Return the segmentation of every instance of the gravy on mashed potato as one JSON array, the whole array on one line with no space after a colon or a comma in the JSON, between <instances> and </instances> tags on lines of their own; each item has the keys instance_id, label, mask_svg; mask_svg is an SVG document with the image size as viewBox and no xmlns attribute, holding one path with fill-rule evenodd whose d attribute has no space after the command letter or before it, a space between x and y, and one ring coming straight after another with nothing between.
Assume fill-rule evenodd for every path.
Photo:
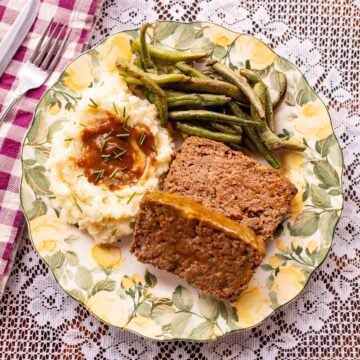
<instances>
[{"instance_id":1,"label":"gravy on mashed potato","mask_svg":"<svg viewBox=\"0 0 360 360\"><path fill-rule=\"evenodd\" d=\"M161 128L155 105L133 94L122 79L111 74L104 74L101 83L84 90L74 113L67 114L68 121L54 135L50 155L46 165L50 181L50 189L54 193L61 220L71 224L78 224L79 228L88 232L97 243L109 243L119 241L121 237L132 234L132 224L139 209L139 204L144 193L158 188L159 179L168 169L174 147L174 143L167 129Z\"/></svg>"}]
</instances>

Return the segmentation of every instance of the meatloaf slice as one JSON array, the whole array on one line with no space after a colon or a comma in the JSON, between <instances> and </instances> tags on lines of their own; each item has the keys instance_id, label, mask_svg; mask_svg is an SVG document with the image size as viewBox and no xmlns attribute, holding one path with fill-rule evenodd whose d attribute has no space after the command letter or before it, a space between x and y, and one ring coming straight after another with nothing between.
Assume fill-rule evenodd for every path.
<instances>
[{"instance_id":1,"label":"meatloaf slice","mask_svg":"<svg viewBox=\"0 0 360 360\"><path fill-rule=\"evenodd\" d=\"M168 174L163 183L163 190L169 192L189 197L202 204L236 221L247 225L251 228L266 241L271 239L276 228L289 211L291 199L298 193L296 187L272 168L263 166L256 161L241 153L232 150L224 144L203 138L197 137L188 137L176 153Z\"/></svg>"},{"instance_id":2,"label":"meatloaf slice","mask_svg":"<svg viewBox=\"0 0 360 360\"><path fill-rule=\"evenodd\" d=\"M159 192L152 192L144 195L140 205L140 210L137 215L133 240L131 246L131 251L140 261L175 274L196 287L218 298L234 301L250 280L255 268L259 265L265 253L263 239L255 234L251 228L233 221L209 209L190 199L178 195Z\"/></svg>"}]
</instances>

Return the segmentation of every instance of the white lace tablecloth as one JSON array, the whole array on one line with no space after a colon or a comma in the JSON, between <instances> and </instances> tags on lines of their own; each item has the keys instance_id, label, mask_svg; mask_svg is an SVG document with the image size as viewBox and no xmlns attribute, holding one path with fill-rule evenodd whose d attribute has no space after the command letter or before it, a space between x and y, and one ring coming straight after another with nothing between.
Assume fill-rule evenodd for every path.
<instances>
[{"instance_id":1,"label":"white lace tablecloth","mask_svg":"<svg viewBox=\"0 0 360 360\"><path fill-rule=\"evenodd\" d=\"M264 40L280 54L296 63L306 75L311 84L329 106L336 134L344 151L345 161L344 177L345 193L345 206L342 217L337 229L333 247L329 257L316 273L301 296L291 304L283 308L260 326L248 331L231 335L212 343L156 342L110 327L98 321L81 306L63 293L44 264L33 250L26 234L24 234L15 265L0 307L0 359L15 359L192 359L198 360L233 359L307 359L360 359L360 164L360 147L358 143L360 136L360 0L266 0L262 1L200 0L173 0L169 1L135 0L105 0L101 16L98 20L92 40L92 45L111 33L140 26L142 22L168 19L181 21L204 20L216 22L234 30L250 33Z\"/></svg>"}]
</instances>

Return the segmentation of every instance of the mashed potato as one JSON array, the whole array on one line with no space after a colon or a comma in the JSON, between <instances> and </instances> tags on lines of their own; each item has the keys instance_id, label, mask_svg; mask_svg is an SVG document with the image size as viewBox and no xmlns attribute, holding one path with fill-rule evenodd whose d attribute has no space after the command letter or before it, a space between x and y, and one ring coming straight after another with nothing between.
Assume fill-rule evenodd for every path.
<instances>
[{"instance_id":1,"label":"mashed potato","mask_svg":"<svg viewBox=\"0 0 360 360\"><path fill-rule=\"evenodd\" d=\"M71 121L67 122L54 136L52 149L46 165L49 175L52 191L60 208L60 218L66 222L79 225L80 229L85 229L94 238L96 243L109 243L118 241L121 237L132 233L131 225L139 208L139 204L144 192L158 188L159 178L168 168L174 146L168 131L160 126L155 106L131 93L126 84L120 79L113 76L104 79L101 85L85 90ZM98 125L104 119L104 111L114 114L122 111L126 109L127 124L131 126L144 125L150 130L154 137L156 152L155 161L148 164L145 175L133 184L123 186L112 191L106 186L90 182L78 162L82 155L84 145L82 139L83 130ZM96 106L91 106L94 102Z\"/></svg>"}]
</instances>

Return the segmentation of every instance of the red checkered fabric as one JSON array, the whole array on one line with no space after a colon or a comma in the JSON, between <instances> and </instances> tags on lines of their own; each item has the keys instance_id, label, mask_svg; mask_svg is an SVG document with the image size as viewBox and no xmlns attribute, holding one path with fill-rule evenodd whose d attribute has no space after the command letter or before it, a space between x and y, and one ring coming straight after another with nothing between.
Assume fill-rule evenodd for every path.
<instances>
[{"instance_id":1,"label":"red checkered fabric","mask_svg":"<svg viewBox=\"0 0 360 360\"><path fill-rule=\"evenodd\" d=\"M20 154L22 140L31 122L33 113L38 101L49 84L53 83L69 60L81 52L85 44L100 5L101 0L42 0L38 16L26 38L3 75L0 78L0 111L9 100L18 84L18 73L22 63L28 59L36 45L39 38L51 18L68 25L72 30L70 40L66 50L55 71L45 85L35 90L29 92L26 96L22 98L9 114L5 122L0 125L0 296L5 285L16 252L18 239L22 228L23 218L19 200L19 189L21 174ZM0 39L4 36L16 19L26 0L1 0L0 5Z\"/></svg>"}]
</instances>

